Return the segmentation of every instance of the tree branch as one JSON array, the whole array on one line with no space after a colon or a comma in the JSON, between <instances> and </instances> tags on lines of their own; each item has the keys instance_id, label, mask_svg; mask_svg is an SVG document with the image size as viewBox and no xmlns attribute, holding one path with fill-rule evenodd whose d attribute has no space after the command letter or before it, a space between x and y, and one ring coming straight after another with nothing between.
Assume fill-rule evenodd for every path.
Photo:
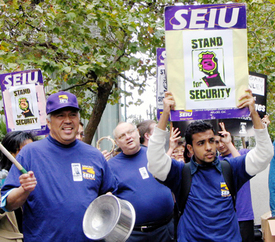
<instances>
[{"instance_id":1,"label":"tree branch","mask_svg":"<svg viewBox=\"0 0 275 242\"><path fill-rule=\"evenodd\" d=\"M141 88L144 86L141 84L137 83L136 84L134 80L132 80L124 75L125 74L120 73L119 76L123 78L125 80L132 84L133 86L137 86L137 87Z\"/></svg>"},{"instance_id":2,"label":"tree branch","mask_svg":"<svg viewBox=\"0 0 275 242\"><path fill-rule=\"evenodd\" d=\"M89 80L85 82L80 84L76 84L67 88L63 89L63 91L66 91L72 89L76 87L80 87L86 85L86 84L91 82L92 83L96 82L96 80L90 81L92 80Z\"/></svg>"}]
</instances>

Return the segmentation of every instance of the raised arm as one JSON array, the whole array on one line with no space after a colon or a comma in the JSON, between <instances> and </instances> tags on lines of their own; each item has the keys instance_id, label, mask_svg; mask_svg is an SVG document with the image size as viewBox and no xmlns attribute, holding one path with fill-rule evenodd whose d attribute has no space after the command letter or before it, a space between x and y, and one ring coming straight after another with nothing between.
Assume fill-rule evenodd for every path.
<instances>
[{"instance_id":1,"label":"raised arm","mask_svg":"<svg viewBox=\"0 0 275 242\"><path fill-rule=\"evenodd\" d=\"M221 128L221 132L220 130L219 133L221 136L221 140L228 148L233 157L241 156L240 155L240 154L232 142L231 135L225 128L225 126L223 122L220 122L219 124Z\"/></svg>"},{"instance_id":2,"label":"raised arm","mask_svg":"<svg viewBox=\"0 0 275 242\"><path fill-rule=\"evenodd\" d=\"M265 127L265 126L262 121L258 113L255 108L255 100L253 96L252 95L252 91L249 89L247 89L244 95L240 97L239 101L240 101L238 108L243 108L247 106L249 107L250 115L250 117L252 118L253 126L254 124L254 129L264 129Z\"/></svg>"},{"instance_id":3,"label":"raised arm","mask_svg":"<svg viewBox=\"0 0 275 242\"><path fill-rule=\"evenodd\" d=\"M180 132L177 127L176 130L173 126L170 132L169 147L169 148L167 152L165 153L168 155L171 157L172 157L173 152L175 148L177 148L179 140L181 139Z\"/></svg>"},{"instance_id":4,"label":"raised arm","mask_svg":"<svg viewBox=\"0 0 275 242\"><path fill-rule=\"evenodd\" d=\"M147 151L148 166L148 170L157 178L162 181L166 179L171 167L171 157L165 153L165 145L167 133L166 128L170 114L170 112L175 106L175 102L171 92L166 92L163 101L164 106L162 115L161 116L159 122L155 128L153 134L150 138Z\"/></svg>"},{"instance_id":5,"label":"raised arm","mask_svg":"<svg viewBox=\"0 0 275 242\"><path fill-rule=\"evenodd\" d=\"M175 101L173 96L171 92L166 92L165 94L165 98L163 100L163 105L164 105L162 114L158 123L157 126L159 129L166 130L167 125L171 110L174 110L175 105Z\"/></svg>"},{"instance_id":6,"label":"raised arm","mask_svg":"<svg viewBox=\"0 0 275 242\"><path fill-rule=\"evenodd\" d=\"M255 101L252 95L251 90L246 90L246 94L240 98L240 103L237 107L242 108L248 106L250 111L250 115L253 123L255 134L256 143L256 147L249 152L246 157L246 172L252 176L262 171L267 167L271 160L273 156L274 152L272 144L270 137L268 133L267 127L262 121L260 117L255 108Z\"/></svg>"}]
</instances>

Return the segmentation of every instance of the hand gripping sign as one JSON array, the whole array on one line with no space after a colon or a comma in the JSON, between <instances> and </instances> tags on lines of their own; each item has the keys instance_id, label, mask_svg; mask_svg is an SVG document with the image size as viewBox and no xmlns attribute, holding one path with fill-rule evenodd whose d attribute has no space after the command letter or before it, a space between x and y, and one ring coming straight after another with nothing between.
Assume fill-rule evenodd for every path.
<instances>
[{"instance_id":1,"label":"hand gripping sign","mask_svg":"<svg viewBox=\"0 0 275 242\"><path fill-rule=\"evenodd\" d=\"M177 103L176 110L171 113L171 121L203 119L231 118L244 117L249 115L248 108L237 109L238 99L248 87L248 79L247 44L246 13L245 4L232 4L200 5L174 6L169 6L165 10L166 68L168 90L172 92Z\"/></svg>"}]
</instances>

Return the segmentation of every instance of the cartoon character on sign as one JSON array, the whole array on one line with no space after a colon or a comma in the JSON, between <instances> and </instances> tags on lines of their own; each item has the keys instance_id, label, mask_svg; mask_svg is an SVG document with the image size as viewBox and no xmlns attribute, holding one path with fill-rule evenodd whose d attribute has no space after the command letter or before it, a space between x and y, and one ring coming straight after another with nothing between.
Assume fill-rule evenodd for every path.
<instances>
[{"instance_id":1,"label":"cartoon character on sign","mask_svg":"<svg viewBox=\"0 0 275 242\"><path fill-rule=\"evenodd\" d=\"M27 117L32 117L34 116L29 108L29 100L28 102L27 98L23 97L21 98L19 98L19 107L23 112L20 113L26 118Z\"/></svg>"},{"instance_id":2,"label":"cartoon character on sign","mask_svg":"<svg viewBox=\"0 0 275 242\"><path fill-rule=\"evenodd\" d=\"M218 59L216 58L216 54L213 52L208 51L204 52L201 52L199 55L199 67L200 71L204 72L207 76L206 76L202 78L208 87L221 86L225 86L225 84L221 79L220 74L218 71Z\"/></svg>"}]
</instances>

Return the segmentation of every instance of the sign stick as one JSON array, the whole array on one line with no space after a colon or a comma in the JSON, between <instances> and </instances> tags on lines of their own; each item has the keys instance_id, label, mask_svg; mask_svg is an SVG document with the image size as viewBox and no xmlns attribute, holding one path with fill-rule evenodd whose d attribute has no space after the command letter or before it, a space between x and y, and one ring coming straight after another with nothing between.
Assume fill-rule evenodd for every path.
<instances>
[{"instance_id":1,"label":"sign stick","mask_svg":"<svg viewBox=\"0 0 275 242\"><path fill-rule=\"evenodd\" d=\"M0 142L0 149L5 156L17 167L22 174L28 173L27 172L21 165L12 155Z\"/></svg>"}]
</instances>

